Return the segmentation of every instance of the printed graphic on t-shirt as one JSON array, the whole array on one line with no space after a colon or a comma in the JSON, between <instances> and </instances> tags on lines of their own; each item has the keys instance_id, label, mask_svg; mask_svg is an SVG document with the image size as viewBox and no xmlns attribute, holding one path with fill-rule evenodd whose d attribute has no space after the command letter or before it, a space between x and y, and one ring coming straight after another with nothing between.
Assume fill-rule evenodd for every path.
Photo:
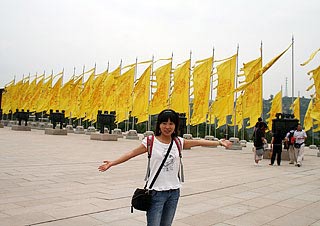
<instances>
[{"instance_id":1,"label":"printed graphic on t-shirt","mask_svg":"<svg viewBox=\"0 0 320 226\"><path fill-rule=\"evenodd\" d=\"M163 167L163 170L166 171L173 171L174 169L174 155L170 153ZM167 153L164 153L164 157L165 155Z\"/></svg>"}]
</instances>

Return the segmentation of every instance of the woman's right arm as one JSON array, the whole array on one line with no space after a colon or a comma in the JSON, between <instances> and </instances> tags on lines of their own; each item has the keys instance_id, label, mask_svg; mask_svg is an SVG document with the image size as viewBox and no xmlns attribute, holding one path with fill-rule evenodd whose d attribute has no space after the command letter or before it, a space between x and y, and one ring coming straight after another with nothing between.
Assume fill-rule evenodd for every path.
<instances>
[{"instance_id":1,"label":"woman's right arm","mask_svg":"<svg viewBox=\"0 0 320 226\"><path fill-rule=\"evenodd\" d=\"M107 170L112 166L114 166L122 163L125 162L134 157L142 154L146 152L147 152L147 148L142 144L141 145L131 151L124 154L117 159L113 161L111 161L105 160L103 165L99 166L99 171L103 172Z\"/></svg>"}]
</instances>

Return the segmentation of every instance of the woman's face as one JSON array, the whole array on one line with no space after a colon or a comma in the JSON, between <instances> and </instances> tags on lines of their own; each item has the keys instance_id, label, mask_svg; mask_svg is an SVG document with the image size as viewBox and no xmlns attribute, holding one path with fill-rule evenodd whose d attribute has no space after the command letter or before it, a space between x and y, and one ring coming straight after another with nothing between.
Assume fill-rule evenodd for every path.
<instances>
[{"instance_id":1,"label":"woman's face","mask_svg":"<svg viewBox=\"0 0 320 226\"><path fill-rule=\"evenodd\" d=\"M175 128L175 124L168 119L168 120L169 121L160 123L160 127L161 135L167 136L171 136L172 134L173 132L174 134Z\"/></svg>"}]
</instances>

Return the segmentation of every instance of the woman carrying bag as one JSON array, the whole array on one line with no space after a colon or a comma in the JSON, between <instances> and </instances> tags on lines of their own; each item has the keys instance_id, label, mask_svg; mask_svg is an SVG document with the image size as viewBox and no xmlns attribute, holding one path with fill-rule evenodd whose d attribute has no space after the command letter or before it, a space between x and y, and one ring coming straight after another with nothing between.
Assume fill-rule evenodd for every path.
<instances>
[{"instance_id":1,"label":"woman carrying bag","mask_svg":"<svg viewBox=\"0 0 320 226\"><path fill-rule=\"evenodd\" d=\"M179 115L174 111L169 109L161 112L158 116L156 127L155 136L153 137L152 152L149 164L149 172L147 172L147 189L152 184L150 192L151 196L151 203L146 212L148 226L170 226L173 220L180 195L180 190L183 174L181 167L181 154L178 152L184 148L188 149L195 146L216 146L221 145L225 147L230 147L232 142L224 140L219 141L199 140L187 140L177 136L179 125ZM103 165L98 168L102 172L107 170L111 167L122 163L134 157L148 152L147 143L149 138L144 138L141 145L125 154L113 161L106 160ZM173 140L178 140L178 142L173 142ZM181 148L177 146L181 144ZM165 161L162 165L162 163L165 158Z\"/></svg>"}]
</instances>

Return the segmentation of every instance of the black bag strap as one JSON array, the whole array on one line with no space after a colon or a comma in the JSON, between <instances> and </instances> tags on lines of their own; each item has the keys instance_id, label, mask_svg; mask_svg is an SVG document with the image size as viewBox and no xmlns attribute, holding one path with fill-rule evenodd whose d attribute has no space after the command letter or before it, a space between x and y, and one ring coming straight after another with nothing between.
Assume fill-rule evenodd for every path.
<instances>
[{"instance_id":1,"label":"black bag strap","mask_svg":"<svg viewBox=\"0 0 320 226\"><path fill-rule=\"evenodd\" d=\"M174 140L178 149L179 153L180 160L180 164L178 173L178 177L181 182L184 182L184 173L183 169L182 156L181 151L182 147L181 142L179 138L175 137Z\"/></svg>"},{"instance_id":2,"label":"black bag strap","mask_svg":"<svg viewBox=\"0 0 320 226\"><path fill-rule=\"evenodd\" d=\"M173 143L173 139L172 139L169 147L167 151L166 155L163 160L160 166L153 179L148 189L151 190L154 184L162 169L164 164L165 164L166 161L171 150ZM146 189L148 181L147 180L144 188L145 189Z\"/></svg>"},{"instance_id":3,"label":"black bag strap","mask_svg":"<svg viewBox=\"0 0 320 226\"><path fill-rule=\"evenodd\" d=\"M153 145L154 141L154 137L155 136L151 135L147 137L147 143L148 159L148 163L146 172L145 181L147 181L150 175L150 160L152 152Z\"/></svg>"}]
</instances>

